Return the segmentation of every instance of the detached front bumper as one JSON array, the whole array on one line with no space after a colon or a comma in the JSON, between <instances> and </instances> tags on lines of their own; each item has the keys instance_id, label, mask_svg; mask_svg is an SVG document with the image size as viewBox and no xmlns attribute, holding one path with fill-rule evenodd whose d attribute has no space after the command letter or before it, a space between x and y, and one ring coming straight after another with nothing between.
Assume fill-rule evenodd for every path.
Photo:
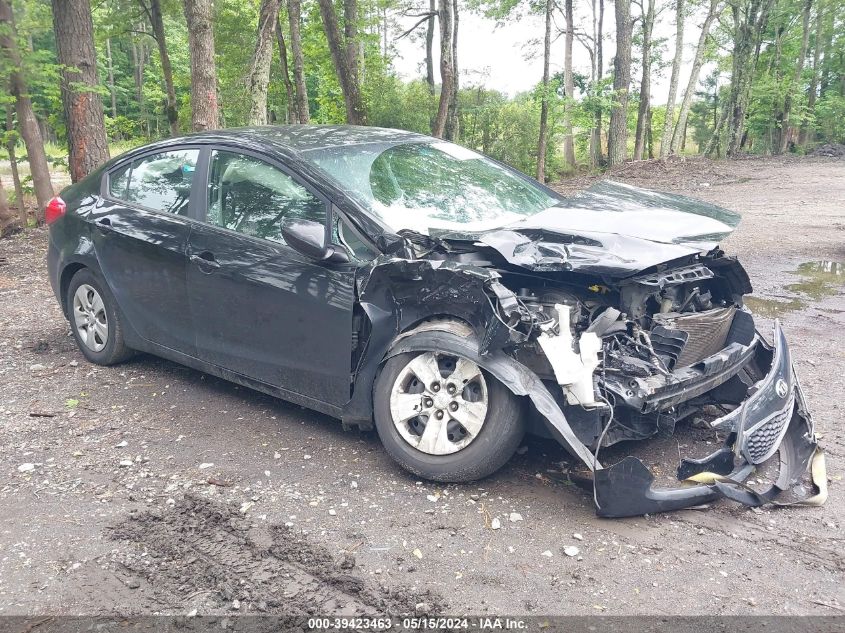
<instances>
[{"instance_id":1,"label":"detached front bumper","mask_svg":"<svg viewBox=\"0 0 845 633\"><path fill-rule=\"evenodd\" d=\"M813 422L792 364L790 351L779 322L775 321L772 347L759 337L755 349L755 362L765 373L764 377L748 389L746 399L733 411L712 423L714 427L729 431L724 447L702 460L683 459L678 469L678 479L688 484L677 488L654 488L654 476L639 459L631 456L612 466L594 470L595 499L599 516L610 517L632 516L676 510L712 502L720 498L729 498L751 506L758 506L771 501L802 478L817 451ZM756 467L771 458L779 450L780 468L777 478L768 490L761 492L753 490L742 483L754 472Z\"/></svg>"}]
</instances>

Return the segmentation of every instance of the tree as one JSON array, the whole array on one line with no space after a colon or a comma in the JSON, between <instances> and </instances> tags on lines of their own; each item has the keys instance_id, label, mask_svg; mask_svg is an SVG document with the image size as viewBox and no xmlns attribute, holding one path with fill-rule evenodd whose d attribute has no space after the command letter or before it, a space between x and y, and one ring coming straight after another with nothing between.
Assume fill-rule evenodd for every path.
<instances>
[{"instance_id":1,"label":"tree","mask_svg":"<svg viewBox=\"0 0 845 633\"><path fill-rule=\"evenodd\" d=\"M346 46L347 62L350 75L350 79L357 87L360 92L360 83L359 76L360 66L359 53L358 26L358 5L357 0L342 0L344 15L344 39Z\"/></svg>"},{"instance_id":2,"label":"tree","mask_svg":"<svg viewBox=\"0 0 845 633\"><path fill-rule=\"evenodd\" d=\"M72 182L82 179L109 159L109 150L106 136L103 107L100 95L96 56L93 37L93 24L89 0L52 0L53 20L58 62L62 66L61 79L61 92L67 129L69 155L68 161Z\"/></svg>"},{"instance_id":3,"label":"tree","mask_svg":"<svg viewBox=\"0 0 845 633\"><path fill-rule=\"evenodd\" d=\"M336 74L340 84L344 99L347 123L354 125L366 125L366 118L358 78L357 66L353 68L353 63L357 65L357 53L352 60L349 55L349 46L341 33L334 5L332 0L318 0L320 12ZM354 4L357 0L344 0L344 9L346 14L352 11L347 5Z\"/></svg>"},{"instance_id":4,"label":"tree","mask_svg":"<svg viewBox=\"0 0 845 633\"><path fill-rule=\"evenodd\" d=\"M593 38L595 51L594 58L593 88L592 90L594 98L598 99L598 93L603 83L604 70L603 63L603 36L604 0L599 0L599 7L598 14L596 14L596 0L592 0L593 30ZM593 127L590 139L590 150L591 166L598 167L603 161L602 149L602 105L595 105L593 116Z\"/></svg>"},{"instance_id":5,"label":"tree","mask_svg":"<svg viewBox=\"0 0 845 633\"><path fill-rule=\"evenodd\" d=\"M295 109L297 122L305 124L309 122L309 109L307 89L305 82L301 31L300 27L301 17L301 5L300 0L287 0L291 48L293 59L293 69L295 92Z\"/></svg>"},{"instance_id":6,"label":"tree","mask_svg":"<svg viewBox=\"0 0 845 633\"><path fill-rule=\"evenodd\" d=\"M678 122L673 131L670 149L670 154L678 154L685 134L688 116L704 59L707 40L712 25L720 10L720 0L710 0L708 12L700 31L699 38L688 82L679 111ZM667 120L669 119L667 112Z\"/></svg>"},{"instance_id":7,"label":"tree","mask_svg":"<svg viewBox=\"0 0 845 633\"><path fill-rule=\"evenodd\" d=\"M749 96L764 31L774 0L733 0L731 7L734 26L731 82L729 96L724 106L723 118L713 135L721 134L721 129L726 122L728 126L728 141L727 154L731 157L738 155L741 150Z\"/></svg>"},{"instance_id":8,"label":"tree","mask_svg":"<svg viewBox=\"0 0 845 633\"><path fill-rule=\"evenodd\" d=\"M454 6L452 0L438 0L438 17L440 28L440 63L441 89L437 113L432 128L432 135L439 138L444 138L450 102L454 97L454 85L455 79L453 61L453 12Z\"/></svg>"},{"instance_id":9,"label":"tree","mask_svg":"<svg viewBox=\"0 0 845 633\"><path fill-rule=\"evenodd\" d=\"M627 114L631 76L632 23L631 18L631 0L615 0L616 36L617 51L614 60L614 103L611 109L608 137L608 164L612 167L623 163L627 157Z\"/></svg>"},{"instance_id":10,"label":"tree","mask_svg":"<svg viewBox=\"0 0 845 633\"><path fill-rule=\"evenodd\" d=\"M111 38L106 38L107 71L107 78L111 103L111 117L115 120L117 117L117 104L114 74L113 60L111 46Z\"/></svg>"},{"instance_id":11,"label":"tree","mask_svg":"<svg viewBox=\"0 0 845 633\"><path fill-rule=\"evenodd\" d=\"M27 224L27 211L24 202L24 194L18 168L18 163L16 155L16 147L19 136L15 130L14 125L13 105L6 105L6 131L4 138L8 156L15 194L15 201L19 217L19 225L24 228Z\"/></svg>"},{"instance_id":12,"label":"tree","mask_svg":"<svg viewBox=\"0 0 845 633\"><path fill-rule=\"evenodd\" d=\"M172 67L167 45L160 0L149 0L149 5L143 0L139 0L142 8L147 15L152 27L153 36L157 44L166 94L166 115L171 136L179 135L178 108L174 85ZM112 99L114 100L113 78L110 65L110 84L112 88Z\"/></svg>"},{"instance_id":13,"label":"tree","mask_svg":"<svg viewBox=\"0 0 845 633\"><path fill-rule=\"evenodd\" d=\"M639 2L642 18L642 71L637 119L635 135L634 160L642 160L646 141L647 131L649 127L650 109L650 89L652 32L655 20L655 0L647 0L647 8Z\"/></svg>"},{"instance_id":14,"label":"tree","mask_svg":"<svg viewBox=\"0 0 845 633\"><path fill-rule=\"evenodd\" d=\"M32 102L22 68L22 62L17 40L18 36L12 6L10 0L0 0L0 25L4 26L0 38L0 46L3 50L8 74L11 94L14 98L19 127L27 149L27 155L38 207L37 218L42 214L53 194L48 165L39 126L34 113ZM17 201L21 213L25 215L22 196ZM10 159L14 161L14 154L10 154Z\"/></svg>"},{"instance_id":15,"label":"tree","mask_svg":"<svg viewBox=\"0 0 845 633\"><path fill-rule=\"evenodd\" d=\"M793 98L793 94L800 80L803 69L809 43L809 32L810 17L812 6L812 0L805 0L803 4L802 17L802 36L799 54L794 69L792 79L786 89L783 108L783 119L780 137L780 142L779 147L775 148L776 153L782 153L787 150L791 137L791 123L790 118L792 114Z\"/></svg>"},{"instance_id":16,"label":"tree","mask_svg":"<svg viewBox=\"0 0 845 633\"><path fill-rule=\"evenodd\" d=\"M443 137L451 141L457 141L460 127L460 119L458 111L459 102L458 97L460 90L460 72L458 72L458 0L452 0L452 93L449 97L449 107L446 114L446 129L444 130Z\"/></svg>"},{"instance_id":17,"label":"tree","mask_svg":"<svg viewBox=\"0 0 845 633\"><path fill-rule=\"evenodd\" d=\"M564 44L564 85L567 101L564 112L564 157L567 164L574 167L576 163L574 147L574 142L572 124L572 108L574 104L574 82L572 66L572 47L575 28L573 14L573 0L565 0L564 6L566 29Z\"/></svg>"},{"instance_id":18,"label":"tree","mask_svg":"<svg viewBox=\"0 0 845 633\"><path fill-rule=\"evenodd\" d=\"M250 70L249 79L250 108L248 121L248 125L267 125L267 99L275 31L280 7L280 0L261 0L258 25L257 39Z\"/></svg>"},{"instance_id":19,"label":"tree","mask_svg":"<svg viewBox=\"0 0 845 633\"><path fill-rule=\"evenodd\" d=\"M212 0L183 0L188 31L191 72L191 94L192 128L195 132L217 129L220 125L217 92L217 75L215 65L214 40L212 17ZM65 0L52 0L56 2Z\"/></svg>"},{"instance_id":20,"label":"tree","mask_svg":"<svg viewBox=\"0 0 845 633\"><path fill-rule=\"evenodd\" d=\"M543 63L542 95L541 106L539 137L537 153L537 165L536 172L537 180L545 182L545 166L547 149L548 133L549 94L550 88L550 59L553 0L546 0L545 15L545 29Z\"/></svg>"},{"instance_id":21,"label":"tree","mask_svg":"<svg viewBox=\"0 0 845 633\"><path fill-rule=\"evenodd\" d=\"M280 70L285 88L287 108L286 123L298 123L298 116L296 110L294 90L291 82L287 52L287 47L281 22L277 14L276 36L280 60Z\"/></svg>"},{"instance_id":22,"label":"tree","mask_svg":"<svg viewBox=\"0 0 845 633\"><path fill-rule=\"evenodd\" d=\"M684 27L685 17L684 13L685 9L684 0L676 0L675 4L676 14L675 24L676 28L675 48L670 79L669 93L667 103L663 131L661 139L660 158L666 158L670 152L673 127L676 96L683 56Z\"/></svg>"},{"instance_id":23,"label":"tree","mask_svg":"<svg viewBox=\"0 0 845 633\"><path fill-rule=\"evenodd\" d=\"M814 24L815 40L811 80L809 87L807 97L807 109L809 113L814 114L816 101L818 96L819 80L819 69L821 57L822 43L822 28L824 9L824 0L817 0ZM810 142L814 139L814 132L806 118L802 124L799 137L799 145L804 145Z\"/></svg>"},{"instance_id":24,"label":"tree","mask_svg":"<svg viewBox=\"0 0 845 633\"><path fill-rule=\"evenodd\" d=\"M435 82L433 56L433 45L435 33L435 20L437 13L436 0L429 0L429 14L426 21L425 50L426 80L431 95L435 95Z\"/></svg>"},{"instance_id":25,"label":"tree","mask_svg":"<svg viewBox=\"0 0 845 633\"><path fill-rule=\"evenodd\" d=\"M452 0L452 19L453 23L452 28L451 53L452 59L452 76L451 93L449 97L445 130L444 131L444 138L453 141L457 141L459 134L459 80L458 49L457 45L458 41L459 17L458 0Z\"/></svg>"},{"instance_id":26,"label":"tree","mask_svg":"<svg viewBox=\"0 0 845 633\"><path fill-rule=\"evenodd\" d=\"M1 178L0 181L0 237L4 236L16 222L17 219L14 213L9 207L5 190Z\"/></svg>"},{"instance_id":27,"label":"tree","mask_svg":"<svg viewBox=\"0 0 845 633\"><path fill-rule=\"evenodd\" d=\"M145 69L146 59L146 44L144 39L133 39L131 43L133 75L135 86L135 96L140 112L139 122L142 132L145 136L149 137L149 124L144 95ZM138 33L146 34L146 26L143 22L134 27Z\"/></svg>"}]
</instances>

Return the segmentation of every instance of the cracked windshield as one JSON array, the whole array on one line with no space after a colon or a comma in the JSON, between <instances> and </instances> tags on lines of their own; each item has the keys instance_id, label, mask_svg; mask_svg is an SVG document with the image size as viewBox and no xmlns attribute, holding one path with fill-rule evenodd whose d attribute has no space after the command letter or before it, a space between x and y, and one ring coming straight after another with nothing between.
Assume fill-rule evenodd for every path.
<instances>
[{"instance_id":1,"label":"cracked windshield","mask_svg":"<svg viewBox=\"0 0 845 633\"><path fill-rule=\"evenodd\" d=\"M306 157L338 180L344 190L356 192L358 201L395 231L406 229L425 234L457 232L478 232L501 227L531 216L559 203L560 199L548 190L490 159L468 149L447 142L424 142L387 146L339 146L306 153Z\"/></svg>"}]
</instances>

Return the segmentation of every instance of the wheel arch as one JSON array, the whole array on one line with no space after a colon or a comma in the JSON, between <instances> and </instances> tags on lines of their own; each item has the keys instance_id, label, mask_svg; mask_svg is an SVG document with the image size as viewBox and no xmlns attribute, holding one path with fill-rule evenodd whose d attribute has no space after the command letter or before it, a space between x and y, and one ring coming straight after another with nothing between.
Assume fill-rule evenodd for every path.
<instances>
[{"instance_id":1,"label":"wheel arch","mask_svg":"<svg viewBox=\"0 0 845 633\"><path fill-rule=\"evenodd\" d=\"M446 332L455 334L459 336L471 339L475 339L475 329L464 319L450 314L444 313L429 316L422 318L402 329L391 341L382 357L379 361L370 389L374 393L376 383L382 371L387 360L393 355L391 351L404 340L416 334L424 332Z\"/></svg>"},{"instance_id":2,"label":"wheel arch","mask_svg":"<svg viewBox=\"0 0 845 633\"><path fill-rule=\"evenodd\" d=\"M60 300L62 311L66 318L70 317L67 311L67 306L68 290L72 279L79 271L91 267L88 265L79 261L74 261L69 263L62 269L59 282Z\"/></svg>"}]
</instances>

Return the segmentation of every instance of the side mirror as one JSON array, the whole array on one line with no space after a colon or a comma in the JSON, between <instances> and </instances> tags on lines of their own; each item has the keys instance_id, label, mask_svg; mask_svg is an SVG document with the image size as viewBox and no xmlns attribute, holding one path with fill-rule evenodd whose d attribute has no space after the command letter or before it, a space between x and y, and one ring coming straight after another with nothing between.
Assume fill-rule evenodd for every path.
<instances>
[{"instance_id":1,"label":"side mirror","mask_svg":"<svg viewBox=\"0 0 845 633\"><path fill-rule=\"evenodd\" d=\"M282 235L286 243L295 250L308 258L318 261L345 262L350 260L345 252L337 249L327 241L325 226L320 223L308 220L297 219L285 220L282 226Z\"/></svg>"}]
</instances>

